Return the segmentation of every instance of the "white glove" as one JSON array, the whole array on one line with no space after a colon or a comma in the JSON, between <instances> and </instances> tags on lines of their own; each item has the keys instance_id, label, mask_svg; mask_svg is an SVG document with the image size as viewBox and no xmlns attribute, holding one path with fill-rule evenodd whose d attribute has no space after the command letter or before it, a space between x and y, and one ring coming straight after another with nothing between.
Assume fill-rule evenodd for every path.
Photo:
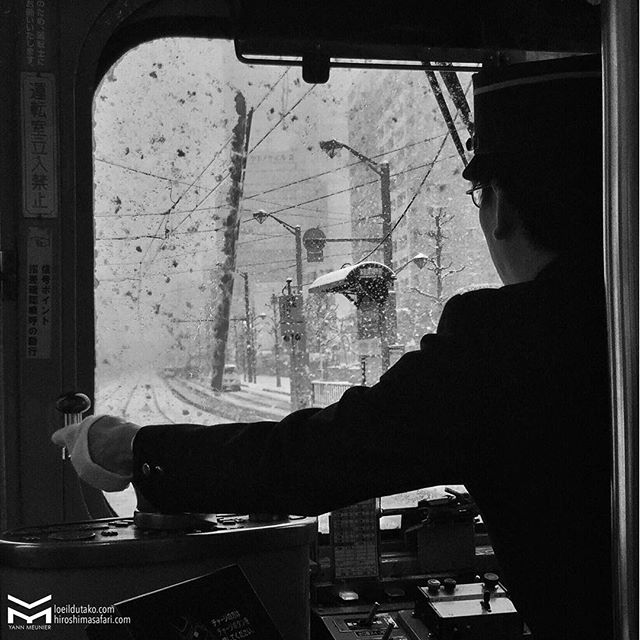
<instances>
[{"instance_id":1,"label":"white glove","mask_svg":"<svg viewBox=\"0 0 640 640\"><path fill-rule=\"evenodd\" d=\"M81 423L68 426L54 432L51 438L54 443L62 447L66 447L70 455L72 463L79 477L86 482L96 488L107 492L120 491L126 488L132 480L133 458L132 446L135 435L141 427L117 417L104 415L86 417Z\"/></svg>"}]
</instances>

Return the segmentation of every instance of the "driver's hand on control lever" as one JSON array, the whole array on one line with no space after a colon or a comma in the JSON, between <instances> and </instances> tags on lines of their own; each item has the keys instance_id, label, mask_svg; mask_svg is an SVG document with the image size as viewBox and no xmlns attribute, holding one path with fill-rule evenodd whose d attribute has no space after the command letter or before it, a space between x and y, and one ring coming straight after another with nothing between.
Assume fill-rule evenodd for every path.
<instances>
[{"instance_id":1,"label":"driver's hand on control lever","mask_svg":"<svg viewBox=\"0 0 640 640\"><path fill-rule=\"evenodd\" d=\"M133 455L132 448L133 440L140 426L118 417L102 415L88 417L78 424L69 425L54 432L51 439L55 444L67 448L73 465L80 478L97 489L110 492L124 490L131 482L133 471Z\"/></svg>"}]
</instances>

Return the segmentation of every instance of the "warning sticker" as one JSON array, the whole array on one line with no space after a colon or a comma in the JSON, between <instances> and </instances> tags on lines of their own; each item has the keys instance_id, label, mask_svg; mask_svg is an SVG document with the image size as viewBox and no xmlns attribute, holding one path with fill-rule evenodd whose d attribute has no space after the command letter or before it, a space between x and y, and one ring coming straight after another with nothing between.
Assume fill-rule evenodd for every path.
<instances>
[{"instance_id":1,"label":"warning sticker","mask_svg":"<svg viewBox=\"0 0 640 640\"><path fill-rule=\"evenodd\" d=\"M37 227L29 227L27 241L27 274L26 355L27 359L47 359L51 357L51 338L52 292L53 278L51 233L49 229Z\"/></svg>"}]
</instances>

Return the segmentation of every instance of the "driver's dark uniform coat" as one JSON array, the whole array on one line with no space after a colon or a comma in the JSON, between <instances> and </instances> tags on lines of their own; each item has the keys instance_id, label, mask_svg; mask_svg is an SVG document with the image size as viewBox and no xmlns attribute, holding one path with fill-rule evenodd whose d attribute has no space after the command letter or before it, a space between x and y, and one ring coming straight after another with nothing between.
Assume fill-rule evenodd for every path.
<instances>
[{"instance_id":1,"label":"driver's dark uniform coat","mask_svg":"<svg viewBox=\"0 0 640 640\"><path fill-rule=\"evenodd\" d=\"M424 335L419 351L408 353L371 388L358 387L348 390L339 402L326 408L299 411L278 422L215 426L165 425L141 429L134 442L135 481L147 499L162 510L220 512L272 511L282 513L317 514L367 498L443 483L464 483L483 513L501 569L502 578L537 639L609 639L611 617L609 546L610 426L604 294L599 270L577 260L560 260L546 267L533 282L457 295L446 304L436 335Z\"/></svg>"}]
</instances>

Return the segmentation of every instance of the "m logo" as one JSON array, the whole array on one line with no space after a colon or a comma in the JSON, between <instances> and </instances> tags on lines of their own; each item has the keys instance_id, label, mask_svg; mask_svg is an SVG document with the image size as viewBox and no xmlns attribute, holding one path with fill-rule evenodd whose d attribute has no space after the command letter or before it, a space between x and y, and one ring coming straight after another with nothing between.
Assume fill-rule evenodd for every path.
<instances>
[{"instance_id":1,"label":"m logo","mask_svg":"<svg viewBox=\"0 0 640 640\"><path fill-rule=\"evenodd\" d=\"M14 619L17 618L24 620L28 624L32 624L33 621L44 616L44 622L51 625L52 619L52 610L51 606L32 615L28 615L9 606L8 607L7 611L8 618L7 622L10 624L14 623ZM6 595L9 601L29 611L51 600L52 596L50 595L47 596L31 603L25 602L8 594Z\"/></svg>"}]
</instances>

